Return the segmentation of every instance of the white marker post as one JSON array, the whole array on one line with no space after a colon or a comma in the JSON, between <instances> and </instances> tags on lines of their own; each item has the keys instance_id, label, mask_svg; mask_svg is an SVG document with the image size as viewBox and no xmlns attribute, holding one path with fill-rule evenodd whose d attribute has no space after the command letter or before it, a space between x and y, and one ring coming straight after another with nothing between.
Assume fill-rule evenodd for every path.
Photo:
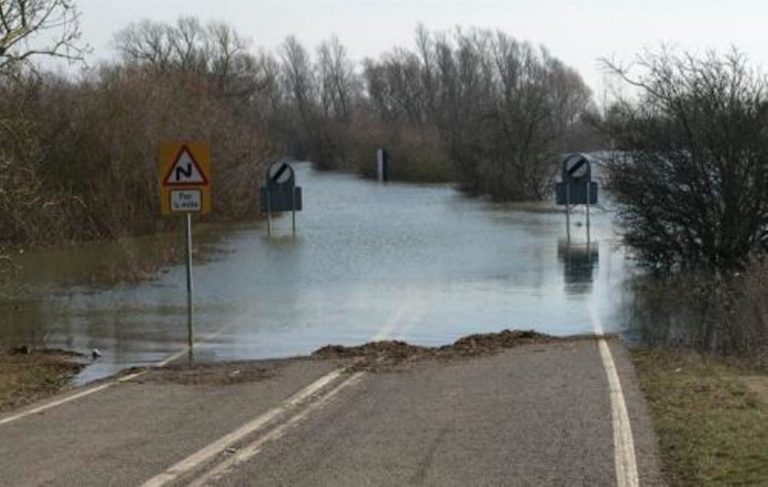
<instances>
[{"instance_id":1,"label":"white marker post","mask_svg":"<svg viewBox=\"0 0 768 487\"><path fill-rule=\"evenodd\" d=\"M566 192L566 217L567 235L567 239L570 245L571 234L570 231L570 209L571 205L570 201L570 181L567 181L565 186Z\"/></svg>"},{"instance_id":2,"label":"white marker post","mask_svg":"<svg viewBox=\"0 0 768 487\"><path fill-rule=\"evenodd\" d=\"M588 180L586 184L586 224L587 242L589 245L591 235L590 234L590 210L591 188L591 180Z\"/></svg>"},{"instance_id":3,"label":"white marker post","mask_svg":"<svg viewBox=\"0 0 768 487\"><path fill-rule=\"evenodd\" d=\"M389 154L384 147L377 149L377 178L378 182L388 182L390 178L389 174L390 172L390 165Z\"/></svg>"}]
</instances>

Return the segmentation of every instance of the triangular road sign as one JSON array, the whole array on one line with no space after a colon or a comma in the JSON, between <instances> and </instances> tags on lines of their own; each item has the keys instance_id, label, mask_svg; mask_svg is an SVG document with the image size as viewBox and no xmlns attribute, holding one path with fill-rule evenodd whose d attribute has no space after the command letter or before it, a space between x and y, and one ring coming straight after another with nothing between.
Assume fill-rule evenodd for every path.
<instances>
[{"instance_id":1,"label":"triangular road sign","mask_svg":"<svg viewBox=\"0 0 768 487\"><path fill-rule=\"evenodd\" d=\"M180 150L163 181L163 186L208 186L208 180L204 172L194 157L190 149L185 144Z\"/></svg>"}]
</instances>

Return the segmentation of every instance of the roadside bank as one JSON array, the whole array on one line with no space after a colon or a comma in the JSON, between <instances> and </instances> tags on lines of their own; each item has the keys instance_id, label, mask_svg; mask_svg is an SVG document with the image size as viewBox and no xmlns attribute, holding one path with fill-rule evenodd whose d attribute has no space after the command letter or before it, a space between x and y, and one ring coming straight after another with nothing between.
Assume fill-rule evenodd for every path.
<instances>
[{"instance_id":1,"label":"roadside bank","mask_svg":"<svg viewBox=\"0 0 768 487\"><path fill-rule=\"evenodd\" d=\"M70 387L72 380L85 365L84 357L77 353L60 350L44 349L31 349L27 347L20 347L16 349L6 350L0 349L0 412L6 411L24 406L41 400L63 391Z\"/></svg>"},{"instance_id":2,"label":"roadside bank","mask_svg":"<svg viewBox=\"0 0 768 487\"><path fill-rule=\"evenodd\" d=\"M768 437L768 396L762 390L768 390L768 371L751 369L708 356L704 356L685 350L651 349L632 351L632 359L637 373L639 385L647 401L657 435L665 480L670 486L709 485L768 485L768 449L765 442Z\"/></svg>"}]
</instances>

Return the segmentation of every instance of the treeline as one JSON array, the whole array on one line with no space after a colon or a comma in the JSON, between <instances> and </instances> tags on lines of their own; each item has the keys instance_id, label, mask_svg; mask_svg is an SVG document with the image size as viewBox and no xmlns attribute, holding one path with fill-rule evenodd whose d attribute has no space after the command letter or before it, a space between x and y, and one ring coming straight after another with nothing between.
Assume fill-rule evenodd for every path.
<instances>
[{"instance_id":1,"label":"treeline","mask_svg":"<svg viewBox=\"0 0 768 487\"><path fill-rule=\"evenodd\" d=\"M583 126L582 116L590 106L591 94L579 75L545 50L517 40L503 33L481 30L457 31L450 35L433 34L417 29L415 50L398 49L378 60L366 60L364 73L369 115L397 140L414 131L426 138L435 137L449 167L467 191L507 200L543 199L548 193L559 154L575 147L574 136Z\"/></svg>"},{"instance_id":2,"label":"treeline","mask_svg":"<svg viewBox=\"0 0 768 487\"><path fill-rule=\"evenodd\" d=\"M237 68L249 79L261 80L251 95L260 100L257 110L268 128L269 136L291 157L311 160L321 169L353 170L370 176L376 147L385 146L393 156L394 178L419 181L456 180L469 192L510 200L541 199L547 195L556 166L555 159L565 150L592 148L600 144L582 116L591 108L591 94L578 73L542 49L502 33L476 29L433 34L420 27L416 31L414 49L398 48L377 58L355 63L337 38L332 38L311 51L291 36L275 51L250 54L234 32L227 30L242 49L229 52L210 38L221 26L205 29L195 19L185 18L172 25L146 21L131 26L116 36L117 46L126 62L152 66L158 69L210 70L210 51L241 55ZM233 94L243 93L236 85L229 88Z\"/></svg>"},{"instance_id":3,"label":"treeline","mask_svg":"<svg viewBox=\"0 0 768 487\"><path fill-rule=\"evenodd\" d=\"M12 28L0 35L0 93L0 245L23 246L82 241L156 232L173 223L159 216L156 183L156 153L159 142L168 139L201 139L211 142L215 163L214 218L242 218L258 214L257 189L267 164L282 156L312 160L319 169L353 171L372 176L376 147L386 147L392 155L395 179L423 181L458 181L467 192L509 200L541 199L547 195L560 152L581 149L595 139L584 121L592 96L578 74L544 50L501 33L475 29L434 34L418 27L413 49L397 48L379 58L354 62L338 39L332 38L311 51L291 36L274 52L252 50L248 42L230 26L185 17L172 24L143 21L116 33L114 44L120 55L116 61L84 69L76 78L38 71L18 49ZM47 0L51 8L67 13L67 26L77 25L69 3ZM63 45L71 46L78 36L71 34ZM15 8L28 8L14 0ZM8 21L21 22L21 14Z\"/></svg>"}]
</instances>

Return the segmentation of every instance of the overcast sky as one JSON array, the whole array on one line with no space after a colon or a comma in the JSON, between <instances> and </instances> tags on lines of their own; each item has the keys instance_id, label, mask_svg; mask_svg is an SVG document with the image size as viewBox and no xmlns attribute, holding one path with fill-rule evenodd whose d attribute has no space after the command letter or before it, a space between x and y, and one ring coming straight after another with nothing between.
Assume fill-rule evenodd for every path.
<instances>
[{"instance_id":1,"label":"overcast sky","mask_svg":"<svg viewBox=\"0 0 768 487\"><path fill-rule=\"evenodd\" d=\"M112 57L111 40L114 32L133 22L144 18L171 21L182 15L194 15L204 20L220 20L231 24L257 47L276 48L287 35L294 34L306 45L313 46L333 34L338 35L354 59L377 55L397 45L410 47L416 25L421 21L429 30L444 30L457 26L499 29L519 39L545 45L553 54L577 69L599 97L605 83L596 59L611 56L618 60L630 60L634 54L647 47L657 47L662 42L690 50L727 49L733 45L743 50L755 64L768 65L768 1L764 0L512 0L356 0L77 0L82 16L83 38L93 46L95 59Z\"/></svg>"}]
</instances>

